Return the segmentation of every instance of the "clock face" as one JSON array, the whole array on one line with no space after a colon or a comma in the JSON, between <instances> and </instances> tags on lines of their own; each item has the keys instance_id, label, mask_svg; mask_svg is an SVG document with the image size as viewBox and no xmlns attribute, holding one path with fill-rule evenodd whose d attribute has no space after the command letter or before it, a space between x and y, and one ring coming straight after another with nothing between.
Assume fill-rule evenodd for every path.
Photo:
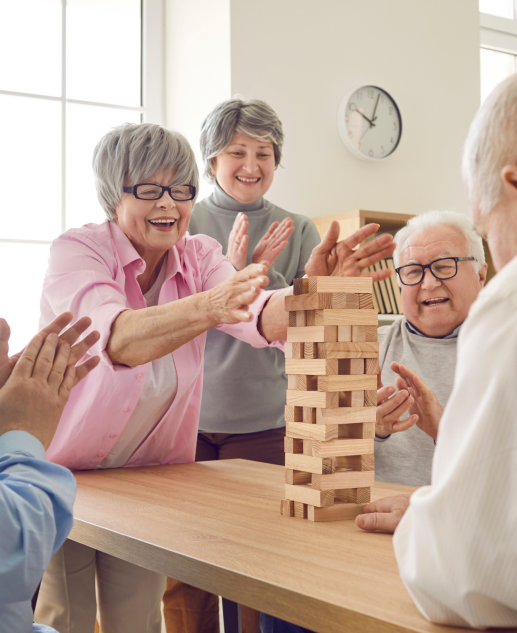
<instances>
[{"instance_id":1,"label":"clock face","mask_svg":"<svg viewBox=\"0 0 517 633\"><path fill-rule=\"evenodd\" d=\"M338 127L344 143L353 154L364 159L381 160L392 154L400 141L402 130L402 122L399 110L395 102L387 92L377 86L363 86L346 95L340 105L338 116Z\"/></svg>"}]
</instances>

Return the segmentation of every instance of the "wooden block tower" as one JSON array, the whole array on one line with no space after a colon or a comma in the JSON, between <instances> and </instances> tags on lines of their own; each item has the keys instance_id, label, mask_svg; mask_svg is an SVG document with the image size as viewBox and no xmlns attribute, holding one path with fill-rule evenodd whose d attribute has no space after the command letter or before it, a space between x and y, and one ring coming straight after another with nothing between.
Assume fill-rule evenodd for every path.
<instances>
[{"instance_id":1,"label":"wooden block tower","mask_svg":"<svg viewBox=\"0 0 517 633\"><path fill-rule=\"evenodd\" d=\"M374 482L374 444L379 347L377 336L377 312L373 306L371 277L310 277L294 280L294 295L285 298L286 309L289 313L289 325L285 352L286 372L288 376L287 404L285 408L286 429L285 448L285 498L281 503L281 514L317 521L353 519L370 500L370 488Z\"/></svg>"}]
</instances>

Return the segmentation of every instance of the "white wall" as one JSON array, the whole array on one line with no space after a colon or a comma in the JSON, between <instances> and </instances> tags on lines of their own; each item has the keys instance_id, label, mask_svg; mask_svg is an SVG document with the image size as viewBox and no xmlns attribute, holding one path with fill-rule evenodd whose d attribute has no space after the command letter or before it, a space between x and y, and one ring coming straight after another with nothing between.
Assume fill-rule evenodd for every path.
<instances>
[{"instance_id":1,"label":"white wall","mask_svg":"<svg viewBox=\"0 0 517 633\"><path fill-rule=\"evenodd\" d=\"M207 46L202 43L198 52L192 38L167 47L167 63L177 69L169 75L168 124L186 132L191 142L197 144L196 132L205 114L219 101L238 93L247 98L261 98L271 104L283 121L285 136L283 167L279 169L267 198L284 208L313 217L358 208L414 213L437 207L463 211L467 209L460 176L461 149L471 120L479 104L479 18L477 2L469 0L228 0L220 12L212 8L223 0L168 0L168 7L196 4L197 43L210 22L211 72L224 75L226 80L215 89L213 76L202 68L192 101L183 94L183 105L178 108L176 90L183 91L189 71L184 64L195 70L200 68L199 56L206 57ZM371 83L386 88L398 102L403 120L403 136L398 149L388 160L377 163L358 160L349 154L339 138L336 121L337 107L342 96L353 86ZM168 10L168 41L175 27L172 15ZM229 59L231 69L218 67ZM211 7L210 19L203 15Z\"/></svg>"}]
</instances>

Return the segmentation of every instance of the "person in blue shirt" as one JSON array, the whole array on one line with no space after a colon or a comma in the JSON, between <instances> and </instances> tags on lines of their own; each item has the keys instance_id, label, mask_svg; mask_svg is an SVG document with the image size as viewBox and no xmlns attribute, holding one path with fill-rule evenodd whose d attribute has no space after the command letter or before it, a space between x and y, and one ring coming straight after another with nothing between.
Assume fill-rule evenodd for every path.
<instances>
[{"instance_id":1,"label":"person in blue shirt","mask_svg":"<svg viewBox=\"0 0 517 633\"><path fill-rule=\"evenodd\" d=\"M0 633L28 633L32 631L55 633L54 629L33 623L31 599L37 588L50 558L65 540L73 524L72 509L76 487L72 473L65 468L46 461L45 452L54 434L71 389L98 364L99 358L95 357L76 367L75 365L99 338L98 332L92 332L79 343L73 345L92 322L88 317L82 318L62 335L57 336L72 320L72 313L64 313L33 338L22 353L9 357L8 352L9 328L5 319L0 319Z\"/></svg>"}]
</instances>

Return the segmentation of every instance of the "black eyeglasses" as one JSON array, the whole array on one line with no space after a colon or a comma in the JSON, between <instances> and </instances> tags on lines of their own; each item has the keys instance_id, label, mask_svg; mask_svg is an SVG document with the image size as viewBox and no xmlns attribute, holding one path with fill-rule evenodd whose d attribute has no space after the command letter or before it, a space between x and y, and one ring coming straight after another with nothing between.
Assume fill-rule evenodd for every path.
<instances>
[{"instance_id":1,"label":"black eyeglasses","mask_svg":"<svg viewBox=\"0 0 517 633\"><path fill-rule=\"evenodd\" d=\"M457 265L458 261L473 261L477 258L472 257L457 257L443 258L435 260L426 265L412 264L406 265L395 269L402 284L411 286L419 284L423 280L426 268L430 270L434 277L441 280L453 278L457 273Z\"/></svg>"},{"instance_id":2,"label":"black eyeglasses","mask_svg":"<svg viewBox=\"0 0 517 633\"><path fill-rule=\"evenodd\" d=\"M128 187L124 187L123 192L133 194L137 199L148 200L159 200L164 194L167 191L172 199L176 201L188 201L193 199L196 194L196 187L189 185L180 185L172 187L167 187L151 183L143 183Z\"/></svg>"}]
</instances>

